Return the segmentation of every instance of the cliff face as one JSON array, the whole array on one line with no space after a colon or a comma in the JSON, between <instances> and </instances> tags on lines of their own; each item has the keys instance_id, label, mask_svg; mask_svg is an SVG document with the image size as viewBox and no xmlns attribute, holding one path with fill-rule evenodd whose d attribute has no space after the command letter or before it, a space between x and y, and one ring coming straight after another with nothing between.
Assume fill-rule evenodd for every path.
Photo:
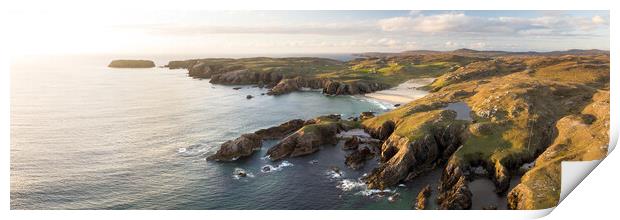
<instances>
[{"instance_id":1,"label":"cliff face","mask_svg":"<svg viewBox=\"0 0 620 220\"><path fill-rule=\"evenodd\" d=\"M565 56L561 57L510 57L474 63L445 74L431 85L434 92L421 99L414 101L387 113L362 122L362 126L375 137L385 140L381 150L382 165L368 176L367 181L369 187L383 189L414 178L420 173L447 163L440 183L439 206L448 209L466 209L471 207L471 193L467 186L473 172L472 167L481 165L489 175L483 176L495 182L495 192L505 194L509 190L510 180L523 165L536 159L536 166L522 178L522 183L510 193L510 208L521 209L545 208L556 204L559 186L559 160L599 159L606 152L608 123L609 110L604 107L608 102L604 98L609 86L609 68L607 56L587 56L583 57ZM456 102L466 103L470 110L456 114L469 114L472 120L456 120L454 113L446 104ZM585 145L595 139L600 141L592 145ZM535 196L546 195L539 202ZM597 106L597 113L592 106Z\"/></svg>"},{"instance_id":2,"label":"cliff face","mask_svg":"<svg viewBox=\"0 0 620 220\"><path fill-rule=\"evenodd\" d=\"M267 58L263 57L236 59L201 59L181 61L170 61L167 67L172 69L183 68L188 70L189 76L197 78L210 79L210 83L230 85L255 85L270 88L269 95L279 95L297 91L303 88L321 89L325 95L351 95L368 93L389 88L413 78L437 76L458 66L479 60L478 58L451 57L445 59L417 57L367 58L344 62L329 59L317 58ZM424 64L419 62L430 62Z\"/></svg>"},{"instance_id":3,"label":"cliff face","mask_svg":"<svg viewBox=\"0 0 620 220\"><path fill-rule=\"evenodd\" d=\"M508 195L509 208L514 209L541 209L550 208L558 204L561 190L561 161L585 161L601 159L606 155L609 142L609 112L610 106L609 97L609 92L600 90L592 98L593 101L584 108L580 113L568 115L563 117L557 121L556 126L558 133L557 137L554 141L535 161L535 166L524 175L521 179L521 183L514 188Z\"/></svg>"},{"instance_id":4,"label":"cliff face","mask_svg":"<svg viewBox=\"0 0 620 220\"><path fill-rule=\"evenodd\" d=\"M113 60L108 66L108 67L113 68L150 68L155 67L155 63L153 61L147 60Z\"/></svg>"},{"instance_id":5,"label":"cliff face","mask_svg":"<svg viewBox=\"0 0 620 220\"><path fill-rule=\"evenodd\" d=\"M461 135L466 126L467 122L455 120L457 114L453 111L447 110L436 110L426 112L416 113L401 119L393 132L384 143L381 148L381 159L383 162L379 168L375 170L367 179L368 187L383 189L395 185L400 181L405 181L414 178L418 175L433 168L447 159L456 149L461 143L462 139ZM371 119L363 124L371 124L373 119Z\"/></svg>"}]
</instances>

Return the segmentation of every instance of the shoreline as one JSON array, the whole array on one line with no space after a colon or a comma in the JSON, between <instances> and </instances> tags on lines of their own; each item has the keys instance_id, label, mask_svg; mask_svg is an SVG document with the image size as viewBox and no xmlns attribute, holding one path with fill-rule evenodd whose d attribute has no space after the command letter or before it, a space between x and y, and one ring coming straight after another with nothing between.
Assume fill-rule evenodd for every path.
<instances>
[{"instance_id":1,"label":"shoreline","mask_svg":"<svg viewBox=\"0 0 620 220\"><path fill-rule=\"evenodd\" d=\"M405 104L412 101L423 97L430 92L418 89L425 86L433 82L436 78L417 78L415 79L411 79L392 88L384 90L377 91L372 93L364 94L364 97L373 99L382 102L386 102L394 105L397 104Z\"/></svg>"}]
</instances>

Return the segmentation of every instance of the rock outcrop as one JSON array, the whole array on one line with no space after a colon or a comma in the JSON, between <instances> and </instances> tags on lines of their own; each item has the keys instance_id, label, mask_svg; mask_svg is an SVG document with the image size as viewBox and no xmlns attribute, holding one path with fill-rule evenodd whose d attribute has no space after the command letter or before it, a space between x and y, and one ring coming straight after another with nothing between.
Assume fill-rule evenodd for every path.
<instances>
[{"instance_id":1,"label":"rock outcrop","mask_svg":"<svg viewBox=\"0 0 620 220\"><path fill-rule=\"evenodd\" d=\"M384 122L378 127L372 127L366 126L364 127L365 131L371 135L373 137L381 140L385 140L386 139L391 135L395 128L395 124L392 120L388 120Z\"/></svg>"},{"instance_id":2,"label":"rock outcrop","mask_svg":"<svg viewBox=\"0 0 620 220\"><path fill-rule=\"evenodd\" d=\"M255 132L255 134L260 136L263 139L280 139L298 130L304 126L305 125L311 124L313 122L310 122L306 123L306 121L299 119L294 119L276 126L271 127L266 129L261 129Z\"/></svg>"},{"instance_id":3,"label":"rock outcrop","mask_svg":"<svg viewBox=\"0 0 620 220\"><path fill-rule=\"evenodd\" d=\"M341 120L339 115L331 115L329 116L324 116L313 119L306 122L310 125L306 125L294 133L290 135L268 150L267 155L272 160L279 160L288 157L297 157L313 153L319 150L321 145L333 145L337 143L336 135L341 131L353 128L345 123L347 122Z\"/></svg>"},{"instance_id":4,"label":"rock outcrop","mask_svg":"<svg viewBox=\"0 0 620 220\"><path fill-rule=\"evenodd\" d=\"M399 182L409 180L424 172L434 168L436 165L446 161L462 142L462 134L467 126L466 122L455 120L456 116L455 112L447 110L435 110L437 111L426 112L415 114L411 117L403 119L402 125L397 125L396 129L384 143L381 150L381 158L382 164L367 177L368 188L372 188L383 189L395 185Z\"/></svg>"},{"instance_id":5,"label":"rock outcrop","mask_svg":"<svg viewBox=\"0 0 620 220\"><path fill-rule=\"evenodd\" d=\"M452 210L456 209L461 210L466 209L470 209L472 204L472 194L468 186L468 182L459 163L457 158L453 157L445 168L441 178L439 189L439 194L437 200L441 209L448 209Z\"/></svg>"},{"instance_id":6,"label":"rock outcrop","mask_svg":"<svg viewBox=\"0 0 620 220\"><path fill-rule=\"evenodd\" d=\"M414 208L418 210L425 210L428 204L428 200L431 195L432 191L430 185L426 185L417 195L415 203Z\"/></svg>"},{"instance_id":7,"label":"rock outcrop","mask_svg":"<svg viewBox=\"0 0 620 220\"><path fill-rule=\"evenodd\" d=\"M207 157L207 160L224 161L233 161L239 158L248 156L252 154L256 150L260 149L262 144L262 140L260 136L252 133L244 134L234 140L227 141L221 145L219 150L213 155Z\"/></svg>"},{"instance_id":8,"label":"rock outcrop","mask_svg":"<svg viewBox=\"0 0 620 220\"><path fill-rule=\"evenodd\" d=\"M352 137L347 138L344 143L343 148L345 150L357 150L359 146L361 143L360 137L354 136L350 136Z\"/></svg>"},{"instance_id":9,"label":"rock outcrop","mask_svg":"<svg viewBox=\"0 0 620 220\"><path fill-rule=\"evenodd\" d=\"M374 156L372 152L369 148L365 147L364 147L360 149L357 149L345 157L345 164L349 167L355 170L360 168L364 166L365 161L373 158Z\"/></svg>"},{"instance_id":10,"label":"rock outcrop","mask_svg":"<svg viewBox=\"0 0 620 220\"><path fill-rule=\"evenodd\" d=\"M113 60L108 66L108 67L113 68L150 68L155 67L155 63L153 61L149 60Z\"/></svg>"},{"instance_id":11,"label":"rock outcrop","mask_svg":"<svg viewBox=\"0 0 620 220\"><path fill-rule=\"evenodd\" d=\"M253 133L244 134L234 140L230 140L222 144L217 152L213 155L207 157L207 160L224 161L232 161L242 157L250 156L256 150L260 149L262 145L262 140L269 139L280 139L298 130L304 126L315 123L315 119L306 121L299 119L294 119L276 126L264 129L261 129Z\"/></svg>"}]
</instances>

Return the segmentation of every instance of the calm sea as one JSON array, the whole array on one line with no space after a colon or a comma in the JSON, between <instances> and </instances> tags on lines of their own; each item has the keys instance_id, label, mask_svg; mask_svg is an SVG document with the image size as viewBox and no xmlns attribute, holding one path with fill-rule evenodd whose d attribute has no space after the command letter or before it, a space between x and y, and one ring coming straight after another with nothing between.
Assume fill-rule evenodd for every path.
<instances>
[{"instance_id":1,"label":"calm sea","mask_svg":"<svg viewBox=\"0 0 620 220\"><path fill-rule=\"evenodd\" d=\"M267 90L248 86L234 91L231 86L213 85L207 81L187 77L185 70L170 70L163 68L141 69L111 69L106 67L111 59L128 57L108 56L50 56L45 57L24 57L13 60L11 66L11 209L409 209L419 189L427 184L438 181L440 172L433 172L412 183L394 188L383 196L368 196L369 192L357 179L372 168L376 161L370 161L364 170L356 171L344 168L344 153L339 146L324 146L322 150L313 155L276 162L271 162L262 158L267 150L275 142L266 142L261 151L248 158L230 163L205 162L205 156L214 153L220 144L241 134L282 123L295 118L307 119L326 114L342 114L346 117L356 115L364 111L384 112L387 105L366 98L349 96L327 97L318 92L300 92L279 96L260 96ZM157 65L164 65L169 60L191 58L187 57L142 57L156 61ZM234 178L233 173L238 167L252 174L245 178ZM331 166L340 167L345 173L340 177L329 172ZM263 173L260 168L268 164L276 168L273 172ZM397 192L401 195L396 202L388 202L388 196ZM330 58L349 59L346 55L334 56ZM247 100L245 95L254 95L255 99Z\"/></svg>"}]
</instances>

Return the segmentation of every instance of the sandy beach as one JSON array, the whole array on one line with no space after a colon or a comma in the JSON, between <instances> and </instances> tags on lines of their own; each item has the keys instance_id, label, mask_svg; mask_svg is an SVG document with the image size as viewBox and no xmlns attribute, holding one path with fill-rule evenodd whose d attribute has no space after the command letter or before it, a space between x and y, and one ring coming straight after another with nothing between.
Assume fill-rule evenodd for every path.
<instances>
[{"instance_id":1,"label":"sandy beach","mask_svg":"<svg viewBox=\"0 0 620 220\"><path fill-rule=\"evenodd\" d=\"M403 104L425 96L429 92L418 89L433 82L434 78L419 78L407 81L393 88L372 93L366 94L365 96L382 101L387 102L394 104Z\"/></svg>"}]
</instances>

